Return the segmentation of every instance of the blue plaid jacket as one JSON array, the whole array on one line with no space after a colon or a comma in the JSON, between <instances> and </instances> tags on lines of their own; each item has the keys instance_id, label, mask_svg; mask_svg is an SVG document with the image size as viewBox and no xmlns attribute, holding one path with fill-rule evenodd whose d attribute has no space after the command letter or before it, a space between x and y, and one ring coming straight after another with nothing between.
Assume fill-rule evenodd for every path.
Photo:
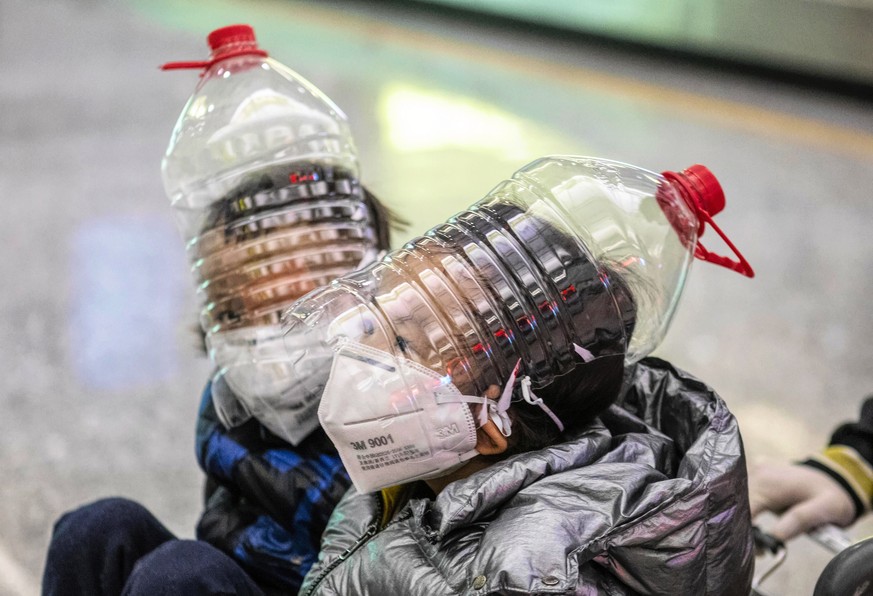
<instances>
[{"instance_id":1,"label":"blue plaid jacket","mask_svg":"<svg viewBox=\"0 0 873 596\"><path fill-rule=\"evenodd\" d=\"M335 506L351 484L334 447L320 428L296 448L277 438L253 419L238 427L227 429L220 423L212 402L212 386L210 382L203 393L197 424L196 449L199 464L206 474L205 509L197 526L197 538L208 542L230 555L269 593L296 594L304 577L317 558L321 535Z\"/></svg>"}]
</instances>

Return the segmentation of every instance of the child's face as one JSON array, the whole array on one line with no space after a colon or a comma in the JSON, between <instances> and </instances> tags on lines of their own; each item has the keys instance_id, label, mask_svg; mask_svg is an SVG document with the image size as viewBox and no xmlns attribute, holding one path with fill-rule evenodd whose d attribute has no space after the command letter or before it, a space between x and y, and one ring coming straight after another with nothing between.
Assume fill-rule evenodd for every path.
<instances>
[{"instance_id":1,"label":"child's face","mask_svg":"<svg viewBox=\"0 0 873 596\"><path fill-rule=\"evenodd\" d=\"M303 295L358 267L375 253L372 237L356 222L349 221L326 224L273 226L262 229L254 237L241 240L227 237L220 229L205 234L196 248L196 272L203 283L199 290L204 293L205 303L212 305L211 318L226 330L249 326L275 323L276 313Z\"/></svg>"}]
</instances>

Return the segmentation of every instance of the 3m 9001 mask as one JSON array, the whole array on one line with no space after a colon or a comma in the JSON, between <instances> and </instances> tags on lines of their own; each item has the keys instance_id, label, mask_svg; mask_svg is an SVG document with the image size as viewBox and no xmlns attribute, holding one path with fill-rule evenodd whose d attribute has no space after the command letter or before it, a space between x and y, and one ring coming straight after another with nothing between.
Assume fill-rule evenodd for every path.
<instances>
[{"instance_id":1,"label":"3m 9001 mask","mask_svg":"<svg viewBox=\"0 0 873 596\"><path fill-rule=\"evenodd\" d=\"M479 425L467 403L488 403L488 398L462 395L447 376L442 376L406 358L396 358L385 352L349 341L338 349L318 413L323 427L336 446L355 486L360 492L368 492L416 479L424 479L446 474L476 455L476 430ZM350 395L366 395L366 399L346 399Z\"/></svg>"}]
</instances>

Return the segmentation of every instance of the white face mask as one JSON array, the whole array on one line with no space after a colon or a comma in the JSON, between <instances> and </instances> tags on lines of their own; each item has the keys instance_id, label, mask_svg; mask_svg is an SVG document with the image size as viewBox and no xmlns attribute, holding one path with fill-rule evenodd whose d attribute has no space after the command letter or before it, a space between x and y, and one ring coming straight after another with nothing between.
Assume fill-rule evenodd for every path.
<instances>
[{"instance_id":1,"label":"white face mask","mask_svg":"<svg viewBox=\"0 0 873 596\"><path fill-rule=\"evenodd\" d=\"M328 348L320 349L299 350L299 361L291 362L287 354L285 344L278 328L260 329L259 342L249 342L244 335L237 342L232 332L223 334L219 344L213 336L210 346L217 361L227 363L218 373L213 382L213 404L224 427L232 428L253 417L274 434L293 445L299 445L318 425L318 393L300 378L325 378L334 355ZM226 395L228 386L233 395Z\"/></svg>"},{"instance_id":2,"label":"white face mask","mask_svg":"<svg viewBox=\"0 0 873 596\"><path fill-rule=\"evenodd\" d=\"M331 349L314 342L308 342L305 336L287 336L282 326L277 324L226 331L206 335L207 346L213 361L221 367L213 380L213 403L220 420L227 429L238 426L253 417L276 436L296 446L318 427L317 411L322 385L328 374L334 354ZM387 252L371 248L365 254L358 267L362 267L383 256Z\"/></svg>"},{"instance_id":3,"label":"white face mask","mask_svg":"<svg viewBox=\"0 0 873 596\"><path fill-rule=\"evenodd\" d=\"M416 480L445 476L476 456L477 428L485 422L489 414L504 434L509 435L508 399L497 402L484 397L462 395L450 379L407 359L349 341L338 348L317 414L324 429L333 442L357 490L364 493ZM468 403L485 404L477 424Z\"/></svg>"}]
</instances>

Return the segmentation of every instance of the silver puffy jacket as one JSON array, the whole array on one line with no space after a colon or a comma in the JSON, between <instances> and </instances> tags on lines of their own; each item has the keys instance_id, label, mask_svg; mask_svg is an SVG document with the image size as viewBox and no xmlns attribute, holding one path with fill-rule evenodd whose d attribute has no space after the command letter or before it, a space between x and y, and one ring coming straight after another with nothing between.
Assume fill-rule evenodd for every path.
<instances>
[{"instance_id":1,"label":"silver puffy jacket","mask_svg":"<svg viewBox=\"0 0 873 596\"><path fill-rule=\"evenodd\" d=\"M341 596L535 594L669 594L673 595L748 594L754 560L744 455L737 423L721 399L702 382L660 360L648 358L629 370L622 400L579 436L541 451L517 455L446 487L435 499L412 499L381 529L382 500L379 494L362 495L351 489L336 508L324 534L319 559L305 579L301 594L337 594Z\"/></svg>"}]
</instances>

